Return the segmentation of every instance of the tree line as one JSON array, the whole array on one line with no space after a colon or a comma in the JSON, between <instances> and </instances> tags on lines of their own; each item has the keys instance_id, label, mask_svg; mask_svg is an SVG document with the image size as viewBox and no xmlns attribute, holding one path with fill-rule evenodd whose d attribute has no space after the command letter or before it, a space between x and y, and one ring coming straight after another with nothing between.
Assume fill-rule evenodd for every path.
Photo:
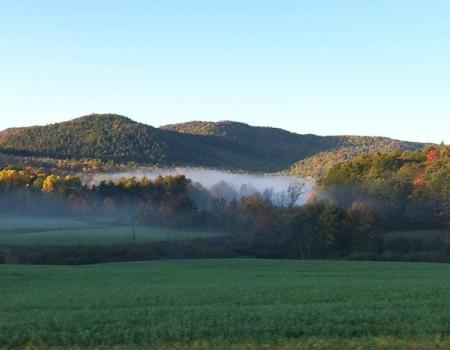
<instances>
[{"instance_id":1,"label":"tree line","mask_svg":"<svg viewBox=\"0 0 450 350\"><path fill-rule=\"evenodd\" d=\"M0 205L3 212L23 212L39 215L52 213L87 219L96 217L113 218L117 223L137 225L169 225L174 227L224 231L231 235L220 239L221 245L196 240L198 247L178 243L178 248L196 252L194 257L211 256L252 256L274 258L316 259L321 258L450 261L450 245L447 238L450 226L450 147L443 145L437 147L429 147L416 151L397 151L381 154L363 155L332 167L308 196L307 204L299 206L294 205L303 188L299 187L290 188L283 201L275 201L263 193L250 193L227 199L224 192L219 196L192 182L184 176L161 176L153 180L146 179L124 178L116 182L103 182L92 187L82 183L79 177L68 173L48 173L36 168L15 169L9 168L0 170ZM435 230L425 239L416 239L412 233L418 230ZM168 249L169 253L178 256L174 249Z\"/></svg>"}]
</instances>

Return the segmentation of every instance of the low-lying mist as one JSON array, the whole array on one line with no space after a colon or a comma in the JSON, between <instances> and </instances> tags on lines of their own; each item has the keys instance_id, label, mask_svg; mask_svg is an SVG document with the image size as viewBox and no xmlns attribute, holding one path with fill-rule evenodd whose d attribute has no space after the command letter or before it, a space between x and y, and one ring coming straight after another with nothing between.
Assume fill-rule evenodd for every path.
<instances>
[{"instance_id":1,"label":"low-lying mist","mask_svg":"<svg viewBox=\"0 0 450 350\"><path fill-rule=\"evenodd\" d=\"M276 174L244 174L218 170L200 168L184 167L174 167L172 168L139 168L128 171L86 173L82 175L82 179L83 183L89 186L98 185L103 181L107 182L111 181L116 182L123 178L128 178L133 177L140 179L145 177L152 180L159 176L176 175L184 175L193 182L194 186L201 186L209 192L212 197L225 199L227 201L247 195L258 193L278 204L288 201L287 197L292 189L300 190L295 205L301 205L305 203L315 183L314 180L291 176Z\"/></svg>"}]
</instances>

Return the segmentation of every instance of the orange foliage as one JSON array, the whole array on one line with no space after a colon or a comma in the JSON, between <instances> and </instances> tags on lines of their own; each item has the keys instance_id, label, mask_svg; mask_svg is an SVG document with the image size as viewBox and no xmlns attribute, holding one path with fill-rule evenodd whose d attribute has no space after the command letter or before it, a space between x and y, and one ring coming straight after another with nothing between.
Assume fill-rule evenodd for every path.
<instances>
[{"instance_id":1,"label":"orange foliage","mask_svg":"<svg viewBox=\"0 0 450 350\"><path fill-rule=\"evenodd\" d=\"M418 175L419 176L416 176L413 182L413 185L416 186L421 186L425 184L425 180L422 176Z\"/></svg>"},{"instance_id":2,"label":"orange foliage","mask_svg":"<svg viewBox=\"0 0 450 350\"><path fill-rule=\"evenodd\" d=\"M426 152L426 156L428 161L432 161L438 159L440 154L439 151L440 150L433 149Z\"/></svg>"},{"instance_id":3,"label":"orange foliage","mask_svg":"<svg viewBox=\"0 0 450 350\"><path fill-rule=\"evenodd\" d=\"M306 198L306 202L309 203L313 201L315 193L315 189L314 187L310 189L307 193Z\"/></svg>"}]
</instances>

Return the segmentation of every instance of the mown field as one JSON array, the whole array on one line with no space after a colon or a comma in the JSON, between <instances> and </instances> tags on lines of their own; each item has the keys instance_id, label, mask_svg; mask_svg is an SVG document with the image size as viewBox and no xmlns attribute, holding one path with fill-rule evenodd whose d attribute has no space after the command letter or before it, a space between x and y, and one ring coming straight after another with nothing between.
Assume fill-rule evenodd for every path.
<instances>
[{"instance_id":1,"label":"mown field","mask_svg":"<svg viewBox=\"0 0 450 350\"><path fill-rule=\"evenodd\" d=\"M257 260L230 259L226 260L188 260L106 264L83 266L48 266L0 265L0 348L57 349L150 349L405 349L449 349L450 342L450 264L358 262Z\"/></svg>"},{"instance_id":2,"label":"mown field","mask_svg":"<svg viewBox=\"0 0 450 350\"><path fill-rule=\"evenodd\" d=\"M133 234L133 230L131 226L116 226L105 223L94 223L82 221L52 218L36 218L28 217L4 216L0 218L0 245L57 245L61 246L68 245L106 245L135 243L143 243L198 238L207 238L217 236L216 233L197 230L182 230L166 228L137 226Z\"/></svg>"}]
</instances>

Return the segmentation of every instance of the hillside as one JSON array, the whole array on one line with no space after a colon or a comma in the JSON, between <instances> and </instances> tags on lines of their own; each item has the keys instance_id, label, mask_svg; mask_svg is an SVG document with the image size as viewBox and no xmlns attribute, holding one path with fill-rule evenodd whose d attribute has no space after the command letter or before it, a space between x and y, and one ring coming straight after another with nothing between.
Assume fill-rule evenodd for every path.
<instances>
[{"instance_id":1,"label":"hillside","mask_svg":"<svg viewBox=\"0 0 450 350\"><path fill-rule=\"evenodd\" d=\"M273 157L281 157L288 151L297 161L293 162L287 172L294 175L309 176L316 178L321 176L336 163L351 159L363 153L369 154L378 152L383 153L398 150L413 150L423 147L425 144L397 140L385 137L353 136L320 136L309 134L295 134L282 129L267 127L254 127L246 124L228 121L216 122L209 122L194 121L190 122L163 126L163 129L176 131L182 133L200 135L213 135L236 141L242 145L257 147Z\"/></svg>"},{"instance_id":2,"label":"hillside","mask_svg":"<svg viewBox=\"0 0 450 350\"><path fill-rule=\"evenodd\" d=\"M350 136L339 137L343 142L332 150L319 153L301 160L292 165L288 172L289 174L307 177L319 178L326 174L333 166L344 161L350 160L362 154L370 154L391 152L397 150L414 150L424 145L422 144L405 142L383 137L374 138L372 137Z\"/></svg>"},{"instance_id":3,"label":"hillside","mask_svg":"<svg viewBox=\"0 0 450 350\"><path fill-rule=\"evenodd\" d=\"M450 227L450 146L441 146L428 147L415 151L397 151L381 154L361 155L349 161L334 165L318 182L326 196L331 196L337 202L346 205L359 205L363 203L374 208L379 212L384 211L378 218L379 221L384 219L386 223L392 226L396 224L400 228L413 224L427 227L446 228Z\"/></svg>"},{"instance_id":4,"label":"hillside","mask_svg":"<svg viewBox=\"0 0 450 350\"><path fill-rule=\"evenodd\" d=\"M7 130L0 133L0 149L5 153L9 154L58 158L93 158L123 162L131 161L144 164L179 165L193 164L198 165L219 167L223 164L232 168L240 168L242 164L248 164L249 169L263 167L262 162L255 162L257 158L247 150L239 150L234 143L217 137L193 136L163 130L135 122L123 116L107 114L108 115L91 115L82 117L66 122L49 125Z\"/></svg>"},{"instance_id":5,"label":"hillside","mask_svg":"<svg viewBox=\"0 0 450 350\"><path fill-rule=\"evenodd\" d=\"M164 126L159 128L135 122L128 118L112 114L93 114L57 124L10 129L0 132L0 151L7 154L47 157L62 159L69 158L92 158L122 162L134 162L142 164L203 166L237 170L271 172L289 169L294 163L322 152L344 149L357 154L361 152L420 148L422 144L399 141L386 138L368 137L300 135L280 129L264 127L254 127L246 124L227 121L215 123L209 122L194 122Z\"/></svg>"}]
</instances>

